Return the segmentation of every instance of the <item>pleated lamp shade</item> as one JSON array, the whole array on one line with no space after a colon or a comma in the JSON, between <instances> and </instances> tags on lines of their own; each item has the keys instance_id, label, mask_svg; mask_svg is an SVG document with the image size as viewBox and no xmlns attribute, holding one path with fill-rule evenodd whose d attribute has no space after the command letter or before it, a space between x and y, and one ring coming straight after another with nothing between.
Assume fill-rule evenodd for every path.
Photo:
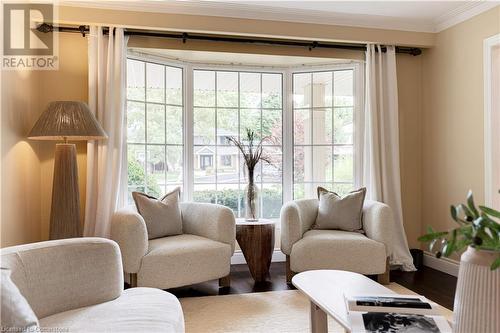
<instances>
[{"instance_id":1,"label":"pleated lamp shade","mask_svg":"<svg viewBox=\"0 0 500 333\"><path fill-rule=\"evenodd\" d=\"M86 103L78 101L55 101L50 103L46 109L42 114L29 133L28 138L38 140L72 140L76 141L85 140L95 140L107 138L107 135L95 117L89 109Z\"/></svg>"}]
</instances>

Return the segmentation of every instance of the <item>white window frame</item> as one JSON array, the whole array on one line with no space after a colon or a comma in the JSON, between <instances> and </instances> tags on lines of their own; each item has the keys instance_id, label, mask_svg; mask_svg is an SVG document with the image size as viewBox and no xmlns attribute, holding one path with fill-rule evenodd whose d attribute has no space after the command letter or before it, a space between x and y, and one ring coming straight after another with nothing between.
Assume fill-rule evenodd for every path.
<instances>
[{"instance_id":1,"label":"white window frame","mask_svg":"<svg viewBox=\"0 0 500 333\"><path fill-rule=\"evenodd\" d=\"M317 71L324 71L353 70L354 88L354 135L353 139L354 159L354 186L358 188L362 173L362 132L364 124L362 122L362 114L364 99L364 64L360 61L349 61L338 63L315 65L307 65L294 67L258 66L248 66L224 64L201 64L169 59L158 56L129 51L127 58L141 61L158 63L167 66L179 67L183 69L183 153L183 201L193 201L194 179L194 159L193 155L194 141L193 133L194 125L193 88L194 70L225 71L268 73L275 73L282 74L282 161L283 165L282 176L282 197L283 203L293 200L293 94L292 87L293 73Z\"/></svg>"},{"instance_id":2,"label":"white window frame","mask_svg":"<svg viewBox=\"0 0 500 333\"><path fill-rule=\"evenodd\" d=\"M288 78L290 91L287 112L290 124L289 134L290 138L288 143L290 150L288 153L290 158L289 163L290 167L289 182L290 189L288 189L290 197L288 201L293 200L293 151L294 147L293 136L293 74L301 73L352 70L354 83L353 90L354 97L353 114L354 129L353 140L353 162L354 166L353 175L353 186L358 189L361 185L362 173L362 163L364 119L362 115L364 107L364 62L358 61L353 61L346 63L338 63L330 65L315 65L290 68Z\"/></svg>"}]
</instances>

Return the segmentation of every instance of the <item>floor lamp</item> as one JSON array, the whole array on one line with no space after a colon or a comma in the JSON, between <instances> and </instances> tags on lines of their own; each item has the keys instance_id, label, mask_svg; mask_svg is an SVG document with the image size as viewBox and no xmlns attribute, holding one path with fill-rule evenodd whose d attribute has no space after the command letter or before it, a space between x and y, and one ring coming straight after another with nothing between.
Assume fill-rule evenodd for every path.
<instances>
[{"instance_id":1,"label":"floor lamp","mask_svg":"<svg viewBox=\"0 0 500 333\"><path fill-rule=\"evenodd\" d=\"M69 144L68 140L76 141L87 140L97 140L107 138L106 134L85 103L76 101L57 101L51 102L35 124L28 136L29 139L40 140L61 140L65 142L56 144L54 168L51 211L50 218L50 239L57 239L83 236L80 218L80 201L78 179L78 173L75 144Z\"/></svg>"}]
</instances>

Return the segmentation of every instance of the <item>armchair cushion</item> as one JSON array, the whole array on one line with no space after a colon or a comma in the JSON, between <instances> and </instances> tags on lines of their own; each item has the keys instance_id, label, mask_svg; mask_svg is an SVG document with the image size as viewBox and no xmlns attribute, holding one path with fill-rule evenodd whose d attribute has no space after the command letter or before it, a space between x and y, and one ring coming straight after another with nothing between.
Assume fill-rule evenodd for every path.
<instances>
[{"instance_id":1,"label":"armchair cushion","mask_svg":"<svg viewBox=\"0 0 500 333\"><path fill-rule=\"evenodd\" d=\"M346 196L341 197L336 193L327 190L321 187L317 188L319 200L318 212L314 226L314 229L334 230L355 231L362 230L362 213L363 205L366 193L366 188L362 188L358 190L350 192Z\"/></svg>"},{"instance_id":2,"label":"armchair cushion","mask_svg":"<svg viewBox=\"0 0 500 333\"><path fill-rule=\"evenodd\" d=\"M134 288L125 290L121 296L115 300L88 307L80 308L60 313L41 319L40 323L42 327L51 328L63 328L73 333L80 332L84 333L89 332L168 332L175 333L184 332L184 323L182 311L180 304L176 297L162 290L150 288Z\"/></svg>"},{"instance_id":3,"label":"armchair cushion","mask_svg":"<svg viewBox=\"0 0 500 333\"><path fill-rule=\"evenodd\" d=\"M182 225L181 212L179 206L180 187L168 193L159 200L146 194L138 192L133 192L132 195L138 211L145 221L148 233L148 239L153 239L167 236L178 235L182 233Z\"/></svg>"},{"instance_id":4,"label":"armchair cushion","mask_svg":"<svg viewBox=\"0 0 500 333\"><path fill-rule=\"evenodd\" d=\"M222 277L229 274L230 266L229 265L232 253L231 245L196 235L184 234L180 235L156 239L149 242L149 250L146 256L142 260L141 270L138 273L138 285L148 287L154 287L164 289L172 288L197 283Z\"/></svg>"},{"instance_id":5,"label":"armchair cushion","mask_svg":"<svg viewBox=\"0 0 500 333\"><path fill-rule=\"evenodd\" d=\"M302 239L294 244L291 253L291 269L295 272L299 272L316 269L330 269L334 268L340 270L354 271L362 274L380 274L386 271L386 252L383 244L373 240L358 232L350 232L335 230L312 230L307 232L303 235Z\"/></svg>"}]
</instances>

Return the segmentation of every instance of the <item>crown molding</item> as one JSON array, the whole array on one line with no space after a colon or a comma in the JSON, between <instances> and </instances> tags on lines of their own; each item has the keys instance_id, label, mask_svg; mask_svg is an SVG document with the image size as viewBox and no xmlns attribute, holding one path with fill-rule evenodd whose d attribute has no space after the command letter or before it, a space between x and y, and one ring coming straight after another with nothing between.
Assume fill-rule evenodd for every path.
<instances>
[{"instance_id":1,"label":"crown molding","mask_svg":"<svg viewBox=\"0 0 500 333\"><path fill-rule=\"evenodd\" d=\"M268 6L256 6L240 3L209 1L192 2L188 1L144 2L102 1L85 1L59 0L59 5L63 6L135 11L150 12L158 12L174 14L197 15L222 17L290 22L344 26L420 32L434 32L434 23L427 20L409 20L405 18L375 15L353 14L326 12L315 10L306 10L287 8L280 8Z\"/></svg>"},{"instance_id":2,"label":"crown molding","mask_svg":"<svg viewBox=\"0 0 500 333\"><path fill-rule=\"evenodd\" d=\"M473 17L500 5L500 1L471 1L460 6L453 10L446 13L435 19L434 25L435 27L434 32L440 32L451 27L467 20Z\"/></svg>"},{"instance_id":3,"label":"crown molding","mask_svg":"<svg viewBox=\"0 0 500 333\"><path fill-rule=\"evenodd\" d=\"M448 12L433 20L413 19L375 15L338 13L313 10L306 10L287 8L280 8L269 6L257 6L236 2L199 1L98 1L58 0L59 6L82 7L104 9L163 13L207 16L292 22L357 27L432 33L439 32L469 19L496 6L500 5L500 1L470 1Z\"/></svg>"}]
</instances>

